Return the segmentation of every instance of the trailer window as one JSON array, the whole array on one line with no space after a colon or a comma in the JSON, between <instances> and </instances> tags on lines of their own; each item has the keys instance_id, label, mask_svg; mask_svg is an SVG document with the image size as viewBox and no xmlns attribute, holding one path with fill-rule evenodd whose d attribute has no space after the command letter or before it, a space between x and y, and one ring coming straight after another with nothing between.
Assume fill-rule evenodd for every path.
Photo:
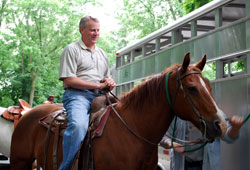
<instances>
[{"instance_id":1,"label":"trailer window","mask_svg":"<svg viewBox=\"0 0 250 170\"><path fill-rule=\"evenodd\" d=\"M223 73L223 77L229 77L245 73L245 57L238 57L238 58L230 60L224 61L223 64L223 69L224 69Z\"/></svg>"},{"instance_id":2,"label":"trailer window","mask_svg":"<svg viewBox=\"0 0 250 170\"><path fill-rule=\"evenodd\" d=\"M204 68L202 74L204 77L210 80L215 80L216 78L216 63L214 62L210 62L212 63L207 63Z\"/></svg>"}]
</instances>

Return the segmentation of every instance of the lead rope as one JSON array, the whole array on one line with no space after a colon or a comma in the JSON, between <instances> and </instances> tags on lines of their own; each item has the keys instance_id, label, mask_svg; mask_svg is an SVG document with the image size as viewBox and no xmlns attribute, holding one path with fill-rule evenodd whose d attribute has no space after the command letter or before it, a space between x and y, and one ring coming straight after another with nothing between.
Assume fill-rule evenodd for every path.
<instances>
[{"instance_id":1,"label":"lead rope","mask_svg":"<svg viewBox=\"0 0 250 170\"><path fill-rule=\"evenodd\" d=\"M206 147L204 146L208 143L206 140L206 142L202 144L198 147L193 149L188 150L184 150L184 152L189 153L187 152L192 152L200 149L204 147ZM246 123L250 116L250 113L248 113L245 117L243 121L243 125ZM225 119L228 120L228 118Z\"/></svg>"},{"instance_id":2,"label":"lead rope","mask_svg":"<svg viewBox=\"0 0 250 170\"><path fill-rule=\"evenodd\" d=\"M170 76L172 72L172 71L168 73L165 80L165 84L166 94L168 101L169 104L172 111L172 106L173 106L170 96L168 89L168 81ZM172 132L172 136L175 136L175 127L177 119L177 118L178 117L174 116L174 120L175 124L174 122L174 128ZM173 144L174 140L175 139L171 138L171 147L173 147Z\"/></svg>"},{"instance_id":3,"label":"lead rope","mask_svg":"<svg viewBox=\"0 0 250 170\"><path fill-rule=\"evenodd\" d=\"M165 80L166 95L167 95L168 102L170 106L170 108L172 108L172 104L173 105L171 101L170 95L168 89L168 82L170 75L172 72L172 71L168 73ZM175 135L177 120L177 116L175 116L174 121L174 127L172 132L172 136L170 136L166 135L170 138L171 138L171 145L173 148L173 142L177 140L182 141L184 144L185 142L176 138L175 139ZM184 150L185 153L193 152L202 148L205 147L208 142L209 141L204 141L206 142L202 142L202 144L196 148L190 149L189 150L187 149ZM250 113L248 113L245 117L243 121L243 124L245 124L250 117ZM189 140L189 143L192 143L197 144L201 142L202 141L198 141L190 142ZM188 75L185 75L181 77L181 79L185 77L186 76ZM205 123L203 119L203 123L205 126ZM228 118L225 119L228 120ZM206 126L205 127L206 129ZM206 132L205 133L206 135Z\"/></svg>"}]
</instances>

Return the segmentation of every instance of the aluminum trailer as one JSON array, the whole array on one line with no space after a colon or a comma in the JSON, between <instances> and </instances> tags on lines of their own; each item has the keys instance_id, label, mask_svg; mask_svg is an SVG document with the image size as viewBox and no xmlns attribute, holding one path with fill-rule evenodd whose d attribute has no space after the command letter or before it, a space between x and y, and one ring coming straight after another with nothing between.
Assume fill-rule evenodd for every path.
<instances>
[{"instance_id":1,"label":"aluminum trailer","mask_svg":"<svg viewBox=\"0 0 250 170\"><path fill-rule=\"evenodd\" d=\"M215 0L209 3L166 26L150 34L136 42L123 48L117 52L115 74L113 75L117 84L115 92L118 96L123 92L127 91L148 77L159 73L169 66L175 63L181 63L185 54L191 52L191 62L195 64L205 53L207 56L207 64L216 66L216 71L211 71L212 77L215 77L211 81L215 99L219 106L228 116L237 115L244 116L250 112L250 25L250 0ZM245 170L250 170L250 155L249 138L250 124L248 121L242 128L240 138L233 144L221 143L222 170L234 170L238 169ZM240 62L242 65L242 69L234 71L235 65Z\"/></svg>"}]
</instances>

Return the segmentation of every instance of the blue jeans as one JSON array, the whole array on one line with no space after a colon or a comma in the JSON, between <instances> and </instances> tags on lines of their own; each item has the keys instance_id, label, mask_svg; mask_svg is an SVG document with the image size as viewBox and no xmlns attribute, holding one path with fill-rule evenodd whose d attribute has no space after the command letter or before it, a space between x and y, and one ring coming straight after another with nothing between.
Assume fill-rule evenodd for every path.
<instances>
[{"instance_id":1,"label":"blue jeans","mask_svg":"<svg viewBox=\"0 0 250 170\"><path fill-rule=\"evenodd\" d=\"M69 90L65 90L64 94L63 95L63 103L65 110L66 108L67 114L68 124L63 136L63 160L59 168L59 170L70 170L72 166L74 159L75 156L77 152L80 148L80 145L85 136L87 132L89 121L89 112L92 100L96 97L101 95L100 94L96 94L91 91L87 90L83 90L71 89Z\"/></svg>"}]
</instances>

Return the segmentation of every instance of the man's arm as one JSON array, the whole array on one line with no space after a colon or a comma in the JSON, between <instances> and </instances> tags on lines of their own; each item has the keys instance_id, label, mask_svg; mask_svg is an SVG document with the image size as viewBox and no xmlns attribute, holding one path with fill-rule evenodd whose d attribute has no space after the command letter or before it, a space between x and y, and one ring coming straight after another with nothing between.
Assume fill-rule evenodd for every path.
<instances>
[{"instance_id":1,"label":"man's arm","mask_svg":"<svg viewBox=\"0 0 250 170\"><path fill-rule=\"evenodd\" d=\"M79 89L104 89L106 87L105 83L99 83L86 81L77 77L68 77L63 79L65 86L74 88Z\"/></svg>"},{"instance_id":2,"label":"man's arm","mask_svg":"<svg viewBox=\"0 0 250 170\"><path fill-rule=\"evenodd\" d=\"M108 88L106 89L112 90L115 86L115 85L114 81L110 78L106 78L102 81L99 83L94 82L86 81L77 77L68 77L63 79L65 86L74 88L79 89L100 89L100 90L104 89Z\"/></svg>"}]
</instances>

